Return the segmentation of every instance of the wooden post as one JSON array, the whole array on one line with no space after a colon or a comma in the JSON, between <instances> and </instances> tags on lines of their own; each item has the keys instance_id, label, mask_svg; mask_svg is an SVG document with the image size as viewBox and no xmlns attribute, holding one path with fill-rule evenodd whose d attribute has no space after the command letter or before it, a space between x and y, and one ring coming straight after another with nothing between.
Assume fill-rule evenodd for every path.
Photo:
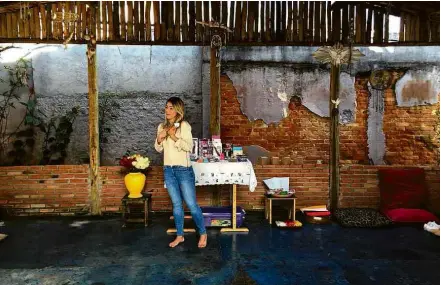
<instances>
[{"instance_id":1,"label":"wooden post","mask_svg":"<svg viewBox=\"0 0 441 285\"><path fill-rule=\"evenodd\" d=\"M330 141L331 145L330 150L330 170L329 168L330 176L330 211L337 209L338 205L339 187L339 119L339 111L338 104L332 102L338 102L339 94L339 84L340 66L331 64L330 83Z\"/></svg>"},{"instance_id":2,"label":"wooden post","mask_svg":"<svg viewBox=\"0 0 441 285\"><path fill-rule=\"evenodd\" d=\"M96 54L96 42L95 35L91 34L87 46L88 77L88 95L89 117L89 144L90 166L91 196L91 211L93 215L97 215L101 214L100 199L100 179L99 167L100 163L99 156L99 130L98 123L99 117L98 104L99 106L98 97ZM90 15L93 17L96 15Z\"/></svg>"},{"instance_id":3,"label":"wooden post","mask_svg":"<svg viewBox=\"0 0 441 285\"><path fill-rule=\"evenodd\" d=\"M328 209L332 211L338 208L339 190L339 184L340 180L339 171L339 102L339 82L340 68L341 64L350 64L356 61L364 55L358 50L353 49L350 53L347 47L342 46L342 45L338 43L332 47L320 47L312 56L322 63L331 63L330 84L330 146L329 189L330 203Z\"/></svg>"},{"instance_id":4,"label":"wooden post","mask_svg":"<svg viewBox=\"0 0 441 285\"><path fill-rule=\"evenodd\" d=\"M218 60L219 48L215 47L211 47L210 54L210 131L211 135L220 135L220 86L219 88L220 80L220 71L218 65Z\"/></svg>"}]
</instances>

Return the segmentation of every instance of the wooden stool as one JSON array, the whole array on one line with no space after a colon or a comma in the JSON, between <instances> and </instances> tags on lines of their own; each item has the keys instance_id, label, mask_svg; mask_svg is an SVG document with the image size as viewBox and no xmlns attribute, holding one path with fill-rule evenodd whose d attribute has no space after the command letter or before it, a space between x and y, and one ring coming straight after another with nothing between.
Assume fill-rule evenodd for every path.
<instances>
[{"instance_id":1,"label":"wooden stool","mask_svg":"<svg viewBox=\"0 0 441 285\"><path fill-rule=\"evenodd\" d=\"M295 208L296 200L296 196L294 195L290 197L285 198L273 197L269 195L265 194L265 218L268 219L269 219L269 223L272 224L272 204L273 200L283 200L285 201L292 200L293 203L292 208L289 215L289 218L292 218L292 221L295 221L295 212L296 206Z\"/></svg>"},{"instance_id":2,"label":"wooden stool","mask_svg":"<svg viewBox=\"0 0 441 285\"><path fill-rule=\"evenodd\" d=\"M142 193L142 197L138 198L128 198L129 193L125 195L122 199L122 217L124 222L123 227L126 227L126 223L140 223L144 222L145 228L148 224L148 215L151 208L151 198L152 194L148 193Z\"/></svg>"}]
</instances>

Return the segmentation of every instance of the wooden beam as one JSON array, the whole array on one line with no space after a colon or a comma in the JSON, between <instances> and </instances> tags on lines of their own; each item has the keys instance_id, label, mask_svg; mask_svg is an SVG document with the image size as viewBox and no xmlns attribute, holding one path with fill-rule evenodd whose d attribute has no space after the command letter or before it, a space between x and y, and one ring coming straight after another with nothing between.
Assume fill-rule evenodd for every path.
<instances>
[{"instance_id":1,"label":"wooden beam","mask_svg":"<svg viewBox=\"0 0 441 285\"><path fill-rule=\"evenodd\" d=\"M320 23L321 33L320 31L321 37L321 42L324 43L326 42L326 1L320 1L321 7L321 18Z\"/></svg>"},{"instance_id":2,"label":"wooden beam","mask_svg":"<svg viewBox=\"0 0 441 285\"><path fill-rule=\"evenodd\" d=\"M331 64L330 85L330 99L329 103L330 113L330 141L331 145L330 152L330 210L332 211L338 208L339 184L340 179L339 170L339 112L338 103L336 106L332 101L336 102L339 97L339 88L340 66Z\"/></svg>"},{"instance_id":3,"label":"wooden beam","mask_svg":"<svg viewBox=\"0 0 441 285\"><path fill-rule=\"evenodd\" d=\"M99 109L97 75L96 42L94 39L94 35L91 35L91 39L87 45L88 80L88 98L89 120L89 149L90 163L91 209L92 215L97 215L101 214L100 201L100 180L99 165L100 167L99 152Z\"/></svg>"},{"instance_id":4,"label":"wooden beam","mask_svg":"<svg viewBox=\"0 0 441 285\"><path fill-rule=\"evenodd\" d=\"M234 39L235 25L234 11L235 7L235 1L231 1L230 3L229 20L229 25L228 27L234 32L230 33L226 33L228 34L228 41L230 41Z\"/></svg>"},{"instance_id":5,"label":"wooden beam","mask_svg":"<svg viewBox=\"0 0 441 285\"><path fill-rule=\"evenodd\" d=\"M368 11L367 23L366 34L366 43L371 44L372 42L372 22L373 10L369 8Z\"/></svg>"},{"instance_id":6,"label":"wooden beam","mask_svg":"<svg viewBox=\"0 0 441 285\"><path fill-rule=\"evenodd\" d=\"M292 20L293 18L292 24L292 28L293 32L292 39L294 42L298 42L299 40L299 34L297 30L299 18L297 6L298 5L298 1L294 1L292 4Z\"/></svg>"},{"instance_id":7,"label":"wooden beam","mask_svg":"<svg viewBox=\"0 0 441 285\"><path fill-rule=\"evenodd\" d=\"M121 36L120 30L119 11L119 6L117 1L113 2L113 7L112 11L113 13L111 16L109 13L109 17L112 16L112 24L111 28L109 25L109 29L112 31L111 36L111 40L120 40ZM110 5L112 5L112 2L110 2Z\"/></svg>"},{"instance_id":8,"label":"wooden beam","mask_svg":"<svg viewBox=\"0 0 441 285\"><path fill-rule=\"evenodd\" d=\"M174 29L174 33L173 31L174 37L174 41L179 42L181 41L181 12L180 10L181 6L181 2L179 1L175 1L175 14Z\"/></svg>"},{"instance_id":9,"label":"wooden beam","mask_svg":"<svg viewBox=\"0 0 441 285\"><path fill-rule=\"evenodd\" d=\"M126 37L128 41L132 41L133 39L133 1L127 1L127 17L126 21L127 25L126 32ZM123 2L125 2L124 0Z\"/></svg>"},{"instance_id":10,"label":"wooden beam","mask_svg":"<svg viewBox=\"0 0 441 285\"><path fill-rule=\"evenodd\" d=\"M218 57L217 55L220 49L216 48L211 48L210 53L210 130L211 136L216 135L220 135L220 90L219 86L220 82L220 73L218 65Z\"/></svg>"},{"instance_id":11,"label":"wooden beam","mask_svg":"<svg viewBox=\"0 0 441 285\"><path fill-rule=\"evenodd\" d=\"M194 1L190 1L189 4L189 38L188 36L189 42L195 43L195 36L196 30L195 26L196 16L195 7L195 3Z\"/></svg>"},{"instance_id":12,"label":"wooden beam","mask_svg":"<svg viewBox=\"0 0 441 285\"><path fill-rule=\"evenodd\" d=\"M315 15L314 20L314 42L319 43L320 41L321 28L320 21L320 1L315 1L314 11Z\"/></svg>"},{"instance_id":13,"label":"wooden beam","mask_svg":"<svg viewBox=\"0 0 441 285\"><path fill-rule=\"evenodd\" d=\"M327 28L328 26L327 33L327 42L331 42L332 40L332 36L333 32L332 23L331 4L331 1L326 1L326 5L327 21Z\"/></svg>"},{"instance_id":14,"label":"wooden beam","mask_svg":"<svg viewBox=\"0 0 441 285\"><path fill-rule=\"evenodd\" d=\"M299 28L298 37L300 42L303 42L305 38L304 35L305 25L303 24L307 22L305 22L304 13L304 1L299 1L299 13L298 18L299 20L298 25L299 23Z\"/></svg>"},{"instance_id":15,"label":"wooden beam","mask_svg":"<svg viewBox=\"0 0 441 285\"><path fill-rule=\"evenodd\" d=\"M187 5L187 1L182 1L182 37L182 41L188 41L188 18L187 14L188 10Z\"/></svg>"},{"instance_id":16,"label":"wooden beam","mask_svg":"<svg viewBox=\"0 0 441 285\"><path fill-rule=\"evenodd\" d=\"M160 18L159 1L153 1L153 6L154 24L154 41L159 41L161 37L161 29Z\"/></svg>"}]
</instances>

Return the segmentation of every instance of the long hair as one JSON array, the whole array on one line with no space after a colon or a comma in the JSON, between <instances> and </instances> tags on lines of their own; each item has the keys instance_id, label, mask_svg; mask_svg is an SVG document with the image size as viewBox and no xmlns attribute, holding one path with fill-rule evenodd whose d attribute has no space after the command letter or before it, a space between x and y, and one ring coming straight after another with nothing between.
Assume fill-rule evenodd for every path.
<instances>
[{"instance_id":1,"label":"long hair","mask_svg":"<svg viewBox=\"0 0 441 285\"><path fill-rule=\"evenodd\" d=\"M184 120L185 112L184 102L179 98L177 97L171 97L167 100L166 104L169 103L171 103L175 111L177 112L175 120L175 123L180 123ZM163 127L166 128L171 127L172 125L167 119L164 112L164 120Z\"/></svg>"}]
</instances>

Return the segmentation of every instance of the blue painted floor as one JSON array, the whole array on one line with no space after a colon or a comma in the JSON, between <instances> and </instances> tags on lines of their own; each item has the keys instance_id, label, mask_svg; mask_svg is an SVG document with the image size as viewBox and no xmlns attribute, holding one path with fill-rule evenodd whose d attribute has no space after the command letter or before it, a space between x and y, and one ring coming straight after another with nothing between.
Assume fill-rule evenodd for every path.
<instances>
[{"instance_id":1,"label":"blue painted floor","mask_svg":"<svg viewBox=\"0 0 441 285\"><path fill-rule=\"evenodd\" d=\"M168 248L168 242L174 238L165 233L170 223L166 214L155 214L150 227L121 228L120 218L96 219L27 219L5 220L5 226L0 227L0 232L10 236L0 243L0 284L52 284L63 285L86 284L90 285L137 284L219 284L306 284L311 285L332 284L389 285L440 284L440 239L418 227L396 227L384 229L345 229L336 224L320 225L305 224L300 230L282 230L270 227L262 218L262 213L248 213L246 224L251 231L247 234L222 234L216 229L210 229L208 246L204 249L197 249L198 237L194 234L187 234L185 243L173 249Z\"/></svg>"}]
</instances>

